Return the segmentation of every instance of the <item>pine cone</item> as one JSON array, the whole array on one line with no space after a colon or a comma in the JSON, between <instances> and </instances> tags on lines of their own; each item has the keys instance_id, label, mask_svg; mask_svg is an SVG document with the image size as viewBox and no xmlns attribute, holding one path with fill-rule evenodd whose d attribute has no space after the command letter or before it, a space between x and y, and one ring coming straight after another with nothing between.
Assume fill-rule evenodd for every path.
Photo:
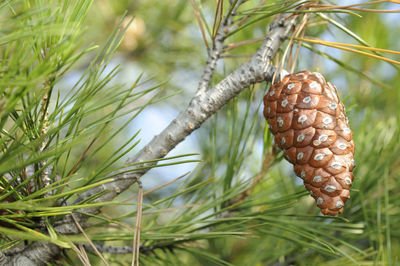
<instances>
[{"instance_id":1,"label":"pine cone","mask_svg":"<svg viewBox=\"0 0 400 266\"><path fill-rule=\"evenodd\" d=\"M285 158L294 165L294 170L297 176L303 179L305 187L309 190L324 215L336 215L343 212L344 203L350 196L350 189L353 178L354 159L353 158L355 146L352 137L352 133L349 127L344 105L340 100L335 86L325 80L321 73L302 71L295 74L286 75L282 81L272 85L264 99L264 115L268 122L269 129L275 136L275 142L284 152Z\"/></svg>"}]
</instances>

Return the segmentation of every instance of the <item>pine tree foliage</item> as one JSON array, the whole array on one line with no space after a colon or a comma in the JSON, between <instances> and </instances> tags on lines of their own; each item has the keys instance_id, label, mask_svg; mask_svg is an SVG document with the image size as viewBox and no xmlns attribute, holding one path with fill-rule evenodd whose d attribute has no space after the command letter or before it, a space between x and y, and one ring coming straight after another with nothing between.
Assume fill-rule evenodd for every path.
<instances>
[{"instance_id":1,"label":"pine tree foliage","mask_svg":"<svg viewBox=\"0 0 400 266\"><path fill-rule=\"evenodd\" d=\"M132 253L138 247L138 260L144 265L396 265L399 261L400 211L396 204L400 189L399 162L400 147L399 76L397 37L400 28L393 18L400 6L398 1L374 1L354 5L324 1L198 1L160 1L15 0L0 2L0 251L0 263L5 264L37 243L51 243L57 250L54 257L45 259L49 265L126 265L132 262ZM197 81L208 90L250 58L265 38L266 31L280 16L295 17L297 23L273 60L274 66L293 72L305 69L321 72L338 87L349 117L356 145L354 181L343 215L324 217L274 143L262 114L262 99L271 83L261 82L252 86L230 101L196 131L200 153L185 149L185 153L138 163L131 160L140 152L140 132L131 129L153 126L136 122L144 111L171 106L181 112L196 93ZM179 168L183 163L197 163L193 171L163 182L153 170L145 174L138 183L111 200L100 200L108 191L97 192L79 202L80 196L96 187L111 183L124 174L147 172L151 168ZM138 63L143 73L122 82L121 75L129 61ZM71 223L80 225L81 229L72 234L58 230L65 217L72 217ZM200 75L210 63L214 51L218 61L209 74ZM112 60L122 57L121 66ZM145 189L141 203L141 182Z\"/></svg>"}]
</instances>

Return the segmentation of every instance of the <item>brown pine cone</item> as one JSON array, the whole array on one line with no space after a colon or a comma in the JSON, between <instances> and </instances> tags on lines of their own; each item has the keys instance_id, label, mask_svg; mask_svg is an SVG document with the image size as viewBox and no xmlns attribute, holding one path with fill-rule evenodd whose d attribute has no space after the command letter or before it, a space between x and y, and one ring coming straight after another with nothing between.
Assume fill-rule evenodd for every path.
<instances>
[{"instance_id":1,"label":"brown pine cone","mask_svg":"<svg viewBox=\"0 0 400 266\"><path fill-rule=\"evenodd\" d=\"M264 97L264 114L271 132L275 135L275 142L284 152L285 158L294 165L294 170L297 176L303 179L305 187L309 190L324 215L336 215L343 212L344 203L350 196L350 189L353 178L354 159L353 158L355 147L343 104L340 100L335 86L325 80L321 73L302 71L295 74L286 75L281 82L275 83Z\"/></svg>"}]
</instances>

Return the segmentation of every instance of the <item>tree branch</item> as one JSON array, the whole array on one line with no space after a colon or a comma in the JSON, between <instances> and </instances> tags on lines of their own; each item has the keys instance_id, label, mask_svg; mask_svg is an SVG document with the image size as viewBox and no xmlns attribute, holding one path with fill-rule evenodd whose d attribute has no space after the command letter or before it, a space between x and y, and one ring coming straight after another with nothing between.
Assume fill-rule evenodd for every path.
<instances>
[{"instance_id":1,"label":"tree branch","mask_svg":"<svg viewBox=\"0 0 400 266\"><path fill-rule=\"evenodd\" d=\"M203 74L199 83L197 92L195 96L202 94L209 88L210 82L216 66L216 64L222 53L224 48L223 44L227 36L230 31L230 27L232 23L233 16L234 16L238 8L243 2L243 0L238 0L234 6L229 14L227 14L225 18L219 27L214 41L212 49L208 53L208 57L206 65L204 69Z\"/></svg>"},{"instance_id":2,"label":"tree branch","mask_svg":"<svg viewBox=\"0 0 400 266\"><path fill-rule=\"evenodd\" d=\"M126 164L139 163L165 157L169 152L187 136L202 125L210 116L214 114L231 99L254 83L265 81L270 81L275 72L275 68L271 63L272 59L288 35L295 23L296 15L288 19L282 18L272 23L269 34L263 43L251 59L226 77L213 88L195 96L190 102L188 107L183 111L158 135L153 138L142 150L137 153L135 157L128 160ZM94 201L101 202L112 200L120 193L125 190L149 170L148 167L145 169L121 174L115 182L107 183L89 190L79 195L75 203L78 203L96 194L105 190L110 191ZM85 212L95 213L100 208L96 207L91 209L85 209ZM139 167L150 166L157 163L144 163L134 167Z\"/></svg>"},{"instance_id":3,"label":"tree branch","mask_svg":"<svg viewBox=\"0 0 400 266\"><path fill-rule=\"evenodd\" d=\"M128 160L127 164L147 161L165 157L169 152L187 136L202 125L208 118L214 114L231 99L253 84L264 81L270 81L275 73L275 67L270 63L280 47L288 36L295 24L296 16L282 17L272 23L270 27L269 33L265 40L257 51L248 62L242 65L226 77L214 87L207 91L203 90L197 93L195 97L191 100L188 107L183 111L158 135L153 138L142 150L137 153L135 157ZM8 258L8 265L43 265L60 253L61 248L51 243L43 243L35 242L30 245L21 252ZM99 202L110 201L123 191L127 189L143 175L147 172L149 168L143 170L120 174L115 182L104 184L89 190L79 195L76 204L104 190L109 191L94 201ZM70 216L66 216L61 223L55 227L56 231L61 234L75 234L79 232L72 220ZM75 216L83 226L87 217L81 214L75 214ZM99 211L98 207L94 208L87 208L82 211L89 213L95 213ZM157 163L144 163L135 167L150 166Z\"/></svg>"}]
</instances>

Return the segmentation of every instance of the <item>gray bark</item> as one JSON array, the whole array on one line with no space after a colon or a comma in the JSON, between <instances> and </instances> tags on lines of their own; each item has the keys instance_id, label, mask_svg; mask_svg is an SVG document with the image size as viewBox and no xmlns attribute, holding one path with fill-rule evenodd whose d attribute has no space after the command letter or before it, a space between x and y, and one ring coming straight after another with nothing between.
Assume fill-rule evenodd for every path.
<instances>
[{"instance_id":1,"label":"gray bark","mask_svg":"<svg viewBox=\"0 0 400 266\"><path fill-rule=\"evenodd\" d=\"M229 14L225 17L220 26L214 40L212 49L210 49L207 62L204 69L203 74L199 83L198 90L195 96L202 94L208 89L218 60L223 52L224 46L224 41L231 30L230 27L232 25L232 21L235 13L239 7L244 1L242 0L238 0L236 4L233 8L231 14Z\"/></svg>"}]
</instances>

